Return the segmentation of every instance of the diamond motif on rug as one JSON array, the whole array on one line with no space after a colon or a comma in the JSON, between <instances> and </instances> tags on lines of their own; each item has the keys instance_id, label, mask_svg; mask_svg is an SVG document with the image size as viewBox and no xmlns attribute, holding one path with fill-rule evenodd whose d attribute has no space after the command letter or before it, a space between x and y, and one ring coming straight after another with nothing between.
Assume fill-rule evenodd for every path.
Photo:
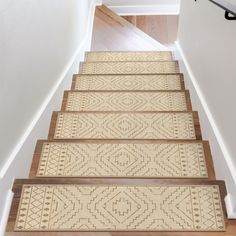
<instances>
[{"instance_id":1,"label":"diamond motif on rug","mask_svg":"<svg viewBox=\"0 0 236 236\"><path fill-rule=\"evenodd\" d=\"M181 90L180 75L121 75L123 76L115 75L83 75L76 78L75 84L75 89L78 90Z\"/></svg>"},{"instance_id":2,"label":"diamond motif on rug","mask_svg":"<svg viewBox=\"0 0 236 236\"><path fill-rule=\"evenodd\" d=\"M196 139L192 113L58 113L56 128L54 136L55 139L192 139L190 140Z\"/></svg>"},{"instance_id":3,"label":"diamond motif on rug","mask_svg":"<svg viewBox=\"0 0 236 236\"><path fill-rule=\"evenodd\" d=\"M185 94L184 92L141 92L91 92L69 92L66 105L66 110L69 111L186 111L187 109Z\"/></svg>"}]
</instances>

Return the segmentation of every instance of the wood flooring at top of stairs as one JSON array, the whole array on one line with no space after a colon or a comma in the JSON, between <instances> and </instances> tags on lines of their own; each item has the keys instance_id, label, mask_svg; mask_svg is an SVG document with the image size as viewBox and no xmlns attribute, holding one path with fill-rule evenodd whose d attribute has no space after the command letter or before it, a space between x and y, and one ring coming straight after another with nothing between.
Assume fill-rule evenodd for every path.
<instances>
[{"instance_id":1,"label":"wood flooring at top of stairs","mask_svg":"<svg viewBox=\"0 0 236 236\"><path fill-rule=\"evenodd\" d=\"M103 5L96 8L94 23L92 45L92 51L102 51L100 50L109 51L115 51L113 50L122 51L168 51L168 48L167 48L137 28L127 21L110 10L110 9Z\"/></svg>"}]
</instances>

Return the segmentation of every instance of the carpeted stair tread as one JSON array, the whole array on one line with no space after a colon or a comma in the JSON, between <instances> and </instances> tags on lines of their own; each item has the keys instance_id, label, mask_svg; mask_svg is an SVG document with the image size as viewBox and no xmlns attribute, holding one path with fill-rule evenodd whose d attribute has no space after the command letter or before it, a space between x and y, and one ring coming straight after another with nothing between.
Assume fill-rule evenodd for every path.
<instances>
[{"instance_id":1,"label":"carpeted stair tread","mask_svg":"<svg viewBox=\"0 0 236 236\"><path fill-rule=\"evenodd\" d=\"M196 131L195 122L198 122L197 113L191 112L54 112L50 129L49 138L60 139L183 139L194 140L197 138Z\"/></svg>"},{"instance_id":2,"label":"carpeted stair tread","mask_svg":"<svg viewBox=\"0 0 236 236\"><path fill-rule=\"evenodd\" d=\"M224 213L222 199L224 196L224 190L223 183L219 181L203 181L187 182L155 181L155 183L138 183L134 181L128 184L112 183L114 184L103 183L95 184L91 181L87 184L80 184L70 179L69 183L59 184L63 181L49 181L48 179L46 184L41 181L34 180L23 183L20 188L21 194L20 202L16 198L14 199L19 205L15 225L15 231L132 231L136 232L141 231L214 231L225 231Z\"/></svg>"},{"instance_id":3,"label":"carpeted stair tread","mask_svg":"<svg viewBox=\"0 0 236 236\"><path fill-rule=\"evenodd\" d=\"M119 75L126 74L156 74L161 73L159 74L179 73L179 69L178 62L176 61L159 61L151 62L142 61L138 62L89 62L81 63L80 66L80 70L81 74L121 74Z\"/></svg>"},{"instance_id":4,"label":"carpeted stair tread","mask_svg":"<svg viewBox=\"0 0 236 236\"><path fill-rule=\"evenodd\" d=\"M72 88L74 90L131 90L135 91L140 90L180 90L184 89L183 80L181 74L175 74L171 75L165 74L160 75L155 75L75 75L74 78Z\"/></svg>"},{"instance_id":5,"label":"carpeted stair tread","mask_svg":"<svg viewBox=\"0 0 236 236\"><path fill-rule=\"evenodd\" d=\"M86 55L86 61L134 61L169 61L173 59L172 52L162 51L156 52L150 51L142 52L135 52L129 51L131 52L125 51L121 52L115 51L116 52L104 51L99 51L95 52L87 52Z\"/></svg>"},{"instance_id":6,"label":"carpeted stair tread","mask_svg":"<svg viewBox=\"0 0 236 236\"><path fill-rule=\"evenodd\" d=\"M146 143L136 142L100 142L94 142L90 141L84 142L55 142L43 141L38 143L35 154L33 168L32 172L38 177L91 177L142 178L208 178L208 172L206 162L206 157L209 163L210 159L206 143L197 141L193 142L185 142L181 141L175 142L150 142Z\"/></svg>"},{"instance_id":7,"label":"carpeted stair tread","mask_svg":"<svg viewBox=\"0 0 236 236\"><path fill-rule=\"evenodd\" d=\"M87 92L81 91L66 91L64 95L62 110L69 111L184 111L191 110L191 106L190 102L189 93L186 91L169 91L147 92L123 92L105 91L101 92L91 91Z\"/></svg>"}]
</instances>

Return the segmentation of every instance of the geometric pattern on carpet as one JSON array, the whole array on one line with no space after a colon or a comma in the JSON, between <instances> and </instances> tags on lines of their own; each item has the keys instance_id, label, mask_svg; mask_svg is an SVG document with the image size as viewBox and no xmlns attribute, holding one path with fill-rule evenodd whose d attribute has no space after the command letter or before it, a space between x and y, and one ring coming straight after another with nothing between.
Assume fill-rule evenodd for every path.
<instances>
[{"instance_id":1,"label":"geometric pattern on carpet","mask_svg":"<svg viewBox=\"0 0 236 236\"><path fill-rule=\"evenodd\" d=\"M84 74L141 74L170 73L179 73L179 68L177 63L173 61L169 62L93 62L85 63L81 64L81 73Z\"/></svg>"},{"instance_id":2,"label":"geometric pattern on carpet","mask_svg":"<svg viewBox=\"0 0 236 236\"><path fill-rule=\"evenodd\" d=\"M185 111L187 110L185 94L184 92L75 92L69 91L66 106L66 111Z\"/></svg>"},{"instance_id":3,"label":"geometric pattern on carpet","mask_svg":"<svg viewBox=\"0 0 236 236\"><path fill-rule=\"evenodd\" d=\"M94 185L35 185L23 185L23 189L15 226L15 231L225 231L224 218L221 203L219 189L218 185L170 185L150 186Z\"/></svg>"},{"instance_id":4,"label":"geometric pattern on carpet","mask_svg":"<svg viewBox=\"0 0 236 236\"><path fill-rule=\"evenodd\" d=\"M75 83L75 90L181 90L180 75L125 75L121 76L117 75L84 75L82 76L78 76Z\"/></svg>"},{"instance_id":5,"label":"geometric pattern on carpet","mask_svg":"<svg viewBox=\"0 0 236 236\"><path fill-rule=\"evenodd\" d=\"M140 113L117 113L113 112L107 113L98 112L90 113L81 113L77 112L71 113L67 113L59 112L57 118L56 126L54 136L55 139L189 139L191 140L196 139L193 117L192 113Z\"/></svg>"},{"instance_id":6,"label":"geometric pattern on carpet","mask_svg":"<svg viewBox=\"0 0 236 236\"><path fill-rule=\"evenodd\" d=\"M169 61L173 59L172 54L172 52L166 52L162 51L164 52L93 52L87 53L86 57L86 61Z\"/></svg>"},{"instance_id":7,"label":"geometric pattern on carpet","mask_svg":"<svg viewBox=\"0 0 236 236\"><path fill-rule=\"evenodd\" d=\"M44 143L37 173L37 177L135 177L146 178L150 177L163 178L207 178L207 170L204 153L203 145L200 143L161 143L151 144L121 143L117 144L111 143L104 143L100 144L94 143L52 142Z\"/></svg>"}]
</instances>

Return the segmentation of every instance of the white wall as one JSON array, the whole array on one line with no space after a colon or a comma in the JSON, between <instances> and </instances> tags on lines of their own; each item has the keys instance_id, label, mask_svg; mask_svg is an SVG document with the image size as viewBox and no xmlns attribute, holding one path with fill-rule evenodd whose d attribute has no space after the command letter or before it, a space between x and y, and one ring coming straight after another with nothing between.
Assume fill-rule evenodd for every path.
<instances>
[{"instance_id":1,"label":"white wall","mask_svg":"<svg viewBox=\"0 0 236 236\"><path fill-rule=\"evenodd\" d=\"M228 191L232 196L231 209L236 214L236 144L235 140L236 128L236 64L235 60L236 50L236 46L235 42L236 36L236 21L228 21L224 19L224 11L208 1L202 0L194 1L182 0L180 13L178 41L179 49L185 61L189 74L189 86L192 90L193 100L198 99L199 102L196 101L196 109L200 110L200 115L202 119L202 129L205 138L210 138L214 159L217 178L226 180Z\"/></svg>"},{"instance_id":2,"label":"white wall","mask_svg":"<svg viewBox=\"0 0 236 236\"><path fill-rule=\"evenodd\" d=\"M150 5L167 4L177 4L181 1L179 0L103 0L103 4L105 4L111 6L128 5Z\"/></svg>"},{"instance_id":3,"label":"white wall","mask_svg":"<svg viewBox=\"0 0 236 236\"><path fill-rule=\"evenodd\" d=\"M0 218L5 221L6 217L2 215L7 212L7 208L3 209L8 195L10 200L10 189L14 178L18 178L27 177L36 140L42 138L46 139L52 111L59 109L64 89L69 89L73 74L78 72L79 62L83 59L84 51L90 49L91 36L95 2L100 2L95 0L84 1L72 0L2 0L0 3L0 21L1 23L0 32L0 108L1 113L0 120L0 187L1 191L0 198L1 205L0 212ZM1 220L1 229L3 229L4 222Z\"/></svg>"},{"instance_id":4,"label":"white wall","mask_svg":"<svg viewBox=\"0 0 236 236\"><path fill-rule=\"evenodd\" d=\"M119 15L175 15L179 14L179 10L180 0L103 0L103 4L107 5L108 6Z\"/></svg>"}]
</instances>

